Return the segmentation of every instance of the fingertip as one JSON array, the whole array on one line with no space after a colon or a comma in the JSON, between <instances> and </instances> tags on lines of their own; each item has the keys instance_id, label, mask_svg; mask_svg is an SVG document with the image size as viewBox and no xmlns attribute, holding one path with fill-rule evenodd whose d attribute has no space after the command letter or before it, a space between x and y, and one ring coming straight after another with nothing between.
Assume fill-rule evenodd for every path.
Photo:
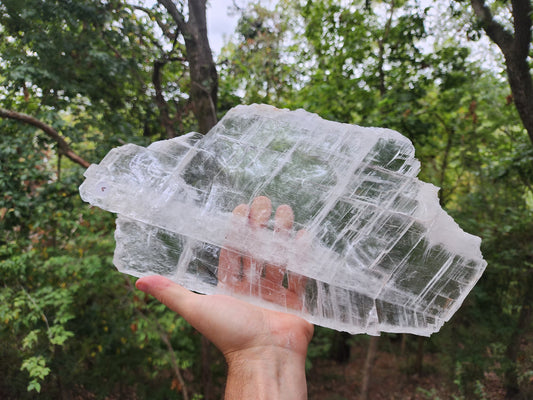
<instances>
[{"instance_id":1,"label":"fingertip","mask_svg":"<svg viewBox=\"0 0 533 400\"><path fill-rule=\"evenodd\" d=\"M158 291L162 289L167 288L175 283L170 280L162 276L156 275L150 275L152 276L147 276L139 278L136 282L135 285L136 288L144 292L149 294L153 294Z\"/></svg>"},{"instance_id":2,"label":"fingertip","mask_svg":"<svg viewBox=\"0 0 533 400\"><path fill-rule=\"evenodd\" d=\"M249 213L249 207L245 204L241 204L234 208L233 213L234 216L247 217Z\"/></svg>"},{"instance_id":3,"label":"fingertip","mask_svg":"<svg viewBox=\"0 0 533 400\"><path fill-rule=\"evenodd\" d=\"M249 217L251 225L258 227L265 226L271 216L272 212L272 206L271 202L269 198L265 196L259 196L254 199L250 207Z\"/></svg>"},{"instance_id":4,"label":"fingertip","mask_svg":"<svg viewBox=\"0 0 533 400\"><path fill-rule=\"evenodd\" d=\"M192 314L194 310L194 306L191 305L199 295L197 295L180 285L162 276L156 275L139 278L135 286L140 290L152 296L162 303L188 320L192 318Z\"/></svg>"},{"instance_id":5,"label":"fingertip","mask_svg":"<svg viewBox=\"0 0 533 400\"><path fill-rule=\"evenodd\" d=\"M309 232L305 229L301 229L296 233L295 238L298 242L299 241L306 243L310 243L311 241L311 236Z\"/></svg>"},{"instance_id":6,"label":"fingertip","mask_svg":"<svg viewBox=\"0 0 533 400\"><path fill-rule=\"evenodd\" d=\"M284 204L279 206L276 211L275 216L275 229L279 231L280 230L291 230L294 220L294 213L292 209L289 205Z\"/></svg>"},{"instance_id":7,"label":"fingertip","mask_svg":"<svg viewBox=\"0 0 533 400\"><path fill-rule=\"evenodd\" d=\"M252 207L255 203L255 205L260 205L258 204L271 206L271 200L266 196L259 196L255 198L254 199L252 202Z\"/></svg>"}]
</instances>

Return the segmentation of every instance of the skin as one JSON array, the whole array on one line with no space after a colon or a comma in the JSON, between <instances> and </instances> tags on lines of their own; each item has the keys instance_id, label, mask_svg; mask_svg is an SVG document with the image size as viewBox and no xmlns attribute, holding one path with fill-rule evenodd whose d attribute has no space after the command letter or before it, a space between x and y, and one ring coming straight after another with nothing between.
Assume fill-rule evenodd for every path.
<instances>
[{"instance_id":1,"label":"skin","mask_svg":"<svg viewBox=\"0 0 533 400\"><path fill-rule=\"evenodd\" d=\"M264 309L247 303L233 297L221 295L208 296L196 294L161 276L147 276L139 279L136 284L137 288L153 296L172 310L178 313L207 338L223 353L228 365L225 399L307 399L307 390L305 372L305 361L309 342L313 334L313 325L294 315ZM305 280L301 277L289 274L287 288L283 287L282 282L285 272L283 266L263 265L251 255L241 255L228 249L222 249L219 258L219 284L238 293L258 293L266 300L292 308L302 308L300 295L305 286ZM263 229L271 216L272 208L270 200L265 197L257 197L249 207L242 204L236 207L233 213L239 217L246 217L253 228ZM280 234L288 235L294 220L292 209L285 204L276 210L274 229ZM254 268L261 268L260 273L251 273ZM296 238L305 236L305 232L299 232Z\"/></svg>"}]
</instances>

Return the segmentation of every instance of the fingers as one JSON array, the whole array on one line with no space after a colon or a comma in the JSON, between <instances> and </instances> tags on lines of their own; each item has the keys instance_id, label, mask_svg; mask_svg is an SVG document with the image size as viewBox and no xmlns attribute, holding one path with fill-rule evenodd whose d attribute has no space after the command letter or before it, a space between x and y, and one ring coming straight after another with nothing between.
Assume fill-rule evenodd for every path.
<instances>
[{"instance_id":1,"label":"fingers","mask_svg":"<svg viewBox=\"0 0 533 400\"><path fill-rule=\"evenodd\" d=\"M305 292L305 288L307 283L307 279L303 276L295 273L290 272L288 275L288 287L289 291L294 293L300 296L303 296ZM303 249L307 250L307 248L310 244L310 240L309 233L304 229L297 231L295 238L297 245Z\"/></svg>"},{"instance_id":2,"label":"fingers","mask_svg":"<svg viewBox=\"0 0 533 400\"><path fill-rule=\"evenodd\" d=\"M291 207L287 205L282 205L277 208L275 215L274 229L277 234L289 238L289 232L292 228L294 220L294 215L293 211ZM267 270L266 268L264 279L273 283L281 286L283 281L283 277L285 273L285 269L280 266L274 265L268 265Z\"/></svg>"},{"instance_id":3,"label":"fingers","mask_svg":"<svg viewBox=\"0 0 533 400\"><path fill-rule=\"evenodd\" d=\"M238 253L225 248L222 248L219 255L218 278L220 286L231 288L238 286L241 276L241 255ZM247 218L249 213L248 205L242 204L233 209L233 216ZM238 224L233 221L236 226L233 226L232 229L238 229ZM231 239L232 232L230 228L229 238Z\"/></svg>"},{"instance_id":4,"label":"fingers","mask_svg":"<svg viewBox=\"0 0 533 400\"><path fill-rule=\"evenodd\" d=\"M265 227L271 216L272 210L272 205L270 199L264 196L261 196L254 199L252 203L250 209L249 218L250 226L258 228Z\"/></svg>"},{"instance_id":5,"label":"fingers","mask_svg":"<svg viewBox=\"0 0 533 400\"><path fill-rule=\"evenodd\" d=\"M243 277L242 290L251 295L256 295L259 286L263 265L259 260L247 255L242 257ZM272 213L272 205L270 199L264 196L261 196L254 199L250 207L249 217L248 217L250 226L257 229L266 227Z\"/></svg>"},{"instance_id":6,"label":"fingers","mask_svg":"<svg viewBox=\"0 0 533 400\"><path fill-rule=\"evenodd\" d=\"M289 308L302 309L303 297L305 296L306 278L294 273L287 273L285 266L275 265L267 265L253 257L253 249L247 254L239 253L222 247L219 258L218 277L219 285L237 293L254 296L259 296L266 300ZM244 203L234 208L233 215L241 217L247 217L249 225L253 228L258 229L265 228L270 220L272 212L272 204L269 198L261 196L254 199L249 208ZM274 230L279 237L289 239L294 222L294 213L290 205L280 205L276 211L274 219ZM296 235L295 240L301 243L306 241L307 231L301 230ZM230 229L229 246L232 243ZM287 280L285 286L283 281L286 274ZM235 229L239 229L236 225Z\"/></svg>"},{"instance_id":7,"label":"fingers","mask_svg":"<svg viewBox=\"0 0 533 400\"><path fill-rule=\"evenodd\" d=\"M228 249L222 248L220 252L219 258L218 273L218 278L219 286L232 288L237 285L240 279L241 267L241 258L239 254Z\"/></svg>"},{"instance_id":8,"label":"fingers","mask_svg":"<svg viewBox=\"0 0 533 400\"><path fill-rule=\"evenodd\" d=\"M245 204L240 204L240 205L236 207L233 211L233 215L235 216L242 217L247 217L249 213L249 210L247 205Z\"/></svg>"},{"instance_id":9,"label":"fingers","mask_svg":"<svg viewBox=\"0 0 533 400\"><path fill-rule=\"evenodd\" d=\"M276 209L275 220L275 232L284 232L288 233L292 228L294 220L294 215L293 211L291 207L287 205L281 205Z\"/></svg>"},{"instance_id":10,"label":"fingers","mask_svg":"<svg viewBox=\"0 0 533 400\"><path fill-rule=\"evenodd\" d=\"M291 292L295 293L296 295L303 296L305 292L305 289L307 281L306 277L303 276L295 273L290 272L292 273L288 273L288 290Z\"/></svg>"},{"instance_id":11,"label":"fingers","mask_svg":"<svg viewBox=\"0 0 533 400\"><path fill-rule=\"evenodd\" d=\"M275 265L269 265L266 271L265 278L262 283L266 290L262 293L264 299L284 306L293 309L302 309L303 305L303 298L305 294L306 278L294 273L287 272L287 286L283 287L283 280L286 272L286 268ZM291 207L287 205L282 205L276 210L274 228L278 235L284 236L288 239L290 235L289 231L293 228L294 220L294 213ZM297 233L295 240L302 242L307 238L307 232L302 230Z\"/></svg>"}]
</instances>

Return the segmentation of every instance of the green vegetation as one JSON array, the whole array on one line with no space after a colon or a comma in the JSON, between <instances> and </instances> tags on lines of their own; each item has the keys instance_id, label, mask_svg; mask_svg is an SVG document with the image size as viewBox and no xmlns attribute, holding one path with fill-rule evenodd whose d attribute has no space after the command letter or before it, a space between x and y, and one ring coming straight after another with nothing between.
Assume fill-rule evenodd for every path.
<instances>
[{"instance_id":1,"label":"green vegetation","mask_svg":"<svg viewBox=\"0 0 533 400\"><path fill-rule=\"evenodd\" d=\"M436 1L424 7L414 0L370 1L309 0L300 2L281 0L270 8L254 2L237 11L241 17L236 32L217 60L217 76L206 38L196 34L205 12L204 0L159 0L148 8L123 0L4 0L0 5L0 373L0 397L4 399L137 398L216 398L221 390L225 363L185 321L133 288L133 280L117 272L112 265L114 216L81 203L77 189L89 162L97 162L112 148L129 141L143 144L195 130L205 131L233 105L262 101L279 107L304 108L331 120L396 129L412 140L422 165L421 179L441 187L440 202L466 231L481 236L487 271L454 318L430 339L384 334L379 340L379 353L389 355L389 369L406 374L429 372L440 381L431 386L421 382L411 390L425 398L487 398L494 381L509 399L533 397L533 325L533 130L531 124L533 93L527 55L531 56L531 5L529 0L452 2ZM349 350L364 363L368 341L363 337L351 337L318 328L309 353L309 373L318 376L326 358L347 362Z\"/></svg>"}]
</instances>

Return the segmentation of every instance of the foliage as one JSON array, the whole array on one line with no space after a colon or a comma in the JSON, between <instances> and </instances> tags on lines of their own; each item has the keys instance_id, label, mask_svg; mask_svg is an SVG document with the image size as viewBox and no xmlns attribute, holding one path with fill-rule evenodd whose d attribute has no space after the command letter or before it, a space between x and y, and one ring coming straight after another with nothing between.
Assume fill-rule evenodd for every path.
<instances>
[{"instance_id":1,"label":"foliage","mask_svg":"<svg viewBox=\"0 0 533 400\"><path fill-rule=\"evenodd\" d=\"M150 397L148 388L160 379L167 379L173 356L178 360L179 368L186 369L192 365L198 339L185 322L159 304L139 295L132 296L132 283L113 269L111 257L114 244L111 235L113 228L112 217L98 210L84 208L73 195L72 213L63 210L56 226L56 247L50 241L50 232L43 233L38 242L27 243L29 249L21 254L14 243L2 246L1 262L2 280L0 315L4 323L0 332L3 343L11 343L19 349L22 363L13 363L11 367L26 371L29 377L28 390L46 389L45 398L55 398L65 385L72 394L86 392L102 396L115 392L127 398L133 389L138 396ZM173 335L167 347L162 344L161 337L182 331L183 335ZM157 390L161 396L168 396L172 392L170 384ZM10 388L12 394L18 393L17 398L27 398L21 387Z\"/></svg>"},{"instance_id":2,"label":"foliage","mask_svg":"<svg viewBox=\"0 0 533 400\"><path fill-rule=\"evenodd\" d=\"M466 231L482 236L482 251L489 264L485 274L453 319L426 343L426 350L437 355L448 382L460 392L458 398L483 398L487 389L483 382L487 373L496 374L505 385L531 394L531 348L523 344L532 331L526 312L531 306L533 222L533 149L514 107L502 65L487 67L473 59L473 47L444 31L466 32L467 39L479 39L479 28L459 2L422 5L416 1L282 1L269 8L257 1L235 11L241 15L235 35L220 56L218 105L219 115L237 103L264 102L291 108L301 107L338 121L388 127L402 132L413 141L422 164L421 178L441 187L440 202ZM33 127L2 118L0 142L0 361L0 397L8 399L46 398L166 398L200 393L202 384L199 371L200 337L189 325L155 301L134 290L132 280L116 272L112 265L114 216L83 205L76 190L82 179L82 168L65 159L52 139ZM151 9L123 1L77 0L4 0L0 5L0 100L2 107L32 115L56 129L78 153L95 162L111 148L125 142L147 143L173 132L184 133L197 127L189 103L190 81L183 38L173 40L172 17L157 3ZM317 327L309 352L308 369L319 359L330 356L340 337L331 331ZM445 13L446 29L437 30L432 6ZM365 348L365 340L348 340L348 346ZM438 394L419 387L419 393L430 399ZM159 81L153 79L158 64ZM176 2L182 12L185 4Z\"/></svg>"},{"instance_id":3,"label":"foliage","mask_svg":"<svg viewBox=\"0 0 533 400\"><path fill-rule=\"evenodd\" d=\"M301 20L292 2L284 0L279 2L272 8L265 7L259 1L249 3L246 8L239 10L241 14L236 29L236 43L231 42L224 48L220 57L222 84L234 97L234 101L248 103L266 103L282 107L290 101L295 89L302 85L302 62L300 58L303 52L300 33L288 27Z\"/></svg>"},{"instance_id":4,"label":"foliage","mask_svg":"<svg viewBox=\"0 0 533 400\"><path fill-rule=\"evenodd\" d=\"M79 198L77 188L81 182L83 171L61 156L51 139L33 127L10 120L0 120L3 135L0 139L0 221L1 319L0 336L3 379L0 383L0 398L33 398L31 391L40 391L43 398L95 395L102 398L114 393L122 397L169 397L171 393L197 390L177 383L176 373L190 370L200 341L185 322L144 296L134 298L132 283L114 270L111 260L114 245L111 233L114 228L112 216L86 207ZM118 1L58 1L3 2L0 6L0 34L2 38L0 72L2 106L32 115L56 129L84 157L96 161L111 148L125 142L147 142L146 137L165 135L151 93L151 61L167 53L156 39L153 20L140 17L133 7ZM183 74L183 68L174 63L164 70L162 90L171 91L175 74ZM185 119L180 126L189 131ZM181 336L169 334L183 331Z\"/></svg>"}]
</instances>

